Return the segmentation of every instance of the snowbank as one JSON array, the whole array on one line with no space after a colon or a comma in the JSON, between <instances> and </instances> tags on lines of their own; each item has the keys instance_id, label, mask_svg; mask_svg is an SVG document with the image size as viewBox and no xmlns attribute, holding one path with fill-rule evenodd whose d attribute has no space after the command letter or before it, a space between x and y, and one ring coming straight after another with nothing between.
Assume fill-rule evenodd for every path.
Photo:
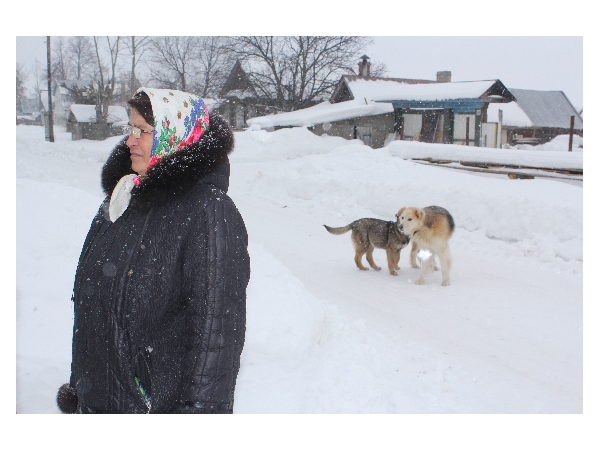
<instances>
[{"instance_id":1,"label":"snowbank","mask_svg":"<svg viewBox=\"0 0 600 450\"><path fill-rule=\"evenodd\" d=\"M386 147L391 154L406 159L420 159L431 158L435 160L445 160L483 163L552 169L583 170L583 155L582 151L568 152L568 145L561 136L560 139L556 139L544 146L529 146L525 149L517 151L513 149L495 149L442 144L432 144L408 141L393 141ZM563 144L563 152L558 152ZM554 152L543 152L550 149ZM582 140L577 142L582 144Z\"/></svg>"},{"instance_id":2,"label":"snowbank","mask_svg":"<svg viewBox=\"0 0 600 450\"><path fill-rule=\"evenodd\" d=\"M240 210L249 232L252 271L248 294L247 334L236 391L235 413L247 413L581 413L583 409L583 188L552 180L508 180L419 164L393 154L393 146L375 151L358 140L316 136L303 127L268 133L261 130L236 133L236 149L232 154L230 195ZM73 310L70 298L75 268L86 232L103 196L99 181L100 168L120 138L103 141L70 141L70 135L57 127L57 143L46 143L42 127L17 126L16 403L18 413L56 413L55 390L69 378ZM419 271L408 266L408 250L402 250L399 275L393 278L385 270L361 272L355 267L350 236L331 236L321 225L344 225L363 216L391 220L401 206L443 205L455 218L456 231L450 243L453 256L452 286L441 288L439 271L431 274L425 286L414 284ZM542 162L553 152L508 150ZM385 251L375 250L374 259L384 266Z\"/></svg>"}]
</instances>

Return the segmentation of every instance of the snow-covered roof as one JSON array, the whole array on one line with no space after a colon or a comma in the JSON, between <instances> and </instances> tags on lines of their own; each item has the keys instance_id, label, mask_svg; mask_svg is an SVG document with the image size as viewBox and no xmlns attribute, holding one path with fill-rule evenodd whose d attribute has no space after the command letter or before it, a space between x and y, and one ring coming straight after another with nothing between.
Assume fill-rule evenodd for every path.
<instances>
[{"instance_id":1,"label":"snow-covered roof","mask_svg":"<svg viewBox=\"0 0 600 450\"><path fill-rule=\"evenodd\" d=\"M290 112L252 118L247 120L248 125L258 125L262 128L268 128L280 126L309 126L359 117L363 117L384 114L393 112L393 106L389 103L377 103L369 102L367 105L363 99L360 100L353 100L332 104L326 101L311 107L295 111Z\"/></svg>"},{"instance_id":2,"label":"snow-covered roof","mask_svg":"<svg viewBox=\"0 0 600 450\"><path fill-rule=\"evenodd\" d=\"M229 91L225 94L225 97L236 97L240 99L243 99L255 97L256 95L252 90L248 88L249 89L237 89Z\"/></svg>"},{"instance_id":3,"label":"snow-covered roof","mask_svg":"<svg viewBox=\"0 0 600 450\"><path fill-rule=\"evenodd\" d=\"M487 122L498 122L498 111L502 109L502 122L504 126L523 127L530 127L534 125L529 118L516 102L512 102L508 103L493 103L489 104L487 112Z\"/></svg>"},{"instance_id":4,"label":"snow-covered roof","mask_svg":"<svg viewBox=\"0 0 600 450\"><path fill-rule=\"evenodd\" d=\"M379 80L357 79L352 81L348 80L347 83L355 99L378 101L409 100L418 101L453 100L457 99L472 99L479 98L491 88L499 80L461 82L415 84L401 83L390 80Z\"/></svg>"},{"instance_id":5,"label":"snow-covered roof","mask_svg":"<svg viewBox=\"0 0 600 450\"><path fill-rule=\"evenodd\" d=\"M96 123L96 110L94 105L71 104L70 106L70 110L77 122ZM109 108L109 113L107 119L107 123L126 122L130 119L126 110L123 106L111 105Z\"/></svg>"}]
</instances>

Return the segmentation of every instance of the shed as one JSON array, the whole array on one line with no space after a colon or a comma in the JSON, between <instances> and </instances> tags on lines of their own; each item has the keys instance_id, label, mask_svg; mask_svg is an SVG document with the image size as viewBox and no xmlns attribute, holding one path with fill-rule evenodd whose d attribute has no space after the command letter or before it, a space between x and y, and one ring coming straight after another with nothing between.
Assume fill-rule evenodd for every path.
<instances>
[{"instance_id":1,"label":"shed","mask_svg":"<svg viewBox=\"0 0 600 450\"><path fill-rule=\"evenodd\" d=\"M334 104L326 101L311 107L295 111L253 118L247 121L249 126L257 126L270 131L287 127L298 127L305 126L314 133L318 135L324 134L343 137L347 139L361 139L366 144L376 148L383 147L388 133L386 130L393 130L394 117L392 104L371 102L360 100L349 100ZM373 126L378 124L385 129L382 133L373 132ZM368 135L364 130L369 130Z\"/></svg>"},{"instance_id":2,"label":"shed","mask_svg":"<svg viewBox=\"0 0 600 450\"><path fill-rule=\"evenodd\" d=\"M498 117L498 112L502 109L502 144L507 143L513 145L519 143L530 143L535 144L548 142L558 135L569 134L571 117L574 117L574 133L583 137L583 122L580 115L562 91L547 91L516 89L511 88L510 91L517 101L506 105L493 105L488 110L488 116L491 121Z\"/></svg>"},{"instance_id":3,"label":"shed","mask_svg":"<svg viewBox=\"0 0 600 450\"><path fill-rule=\"evenodd\" d=\"M72 140L87 139L97 140L112 136L123 135L123 126L128 124L129 117L127 111L123 106L114 105L110 105L107 120L107 124L105 127L109 130L98 130L99 125L96 122L96 105L91 105L71 104L67 124L67 131L72 133Z\"/></svg>"}]
</instances>

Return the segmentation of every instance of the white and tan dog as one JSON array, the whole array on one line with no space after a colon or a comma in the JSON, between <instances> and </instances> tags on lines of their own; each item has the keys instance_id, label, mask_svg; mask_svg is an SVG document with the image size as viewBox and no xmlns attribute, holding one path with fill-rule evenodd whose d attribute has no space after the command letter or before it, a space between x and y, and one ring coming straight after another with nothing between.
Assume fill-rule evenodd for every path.
<instances>
[{"instance_id":1,"label":"white and tan dog","mask_svg":"<svg viewBox=\"0 0 600 450\"><path fill-rule=\"evenodd\" d=\"M455 228L454 219L446 209L436 206L431 206L420 209L415 207L402 207L396 215L398 228L405 234L411 237L412 245L410 256L410 263L413 268L418 268L416 261L418 251L423 250L431 252L431 257L421 257L421 275L415 284L424 284L428 273L435 268L435 255L440 259L442 278L442 286L450 286L449 274L451 266L451 257L448 244Z\"/></svg>"}]
</instances>

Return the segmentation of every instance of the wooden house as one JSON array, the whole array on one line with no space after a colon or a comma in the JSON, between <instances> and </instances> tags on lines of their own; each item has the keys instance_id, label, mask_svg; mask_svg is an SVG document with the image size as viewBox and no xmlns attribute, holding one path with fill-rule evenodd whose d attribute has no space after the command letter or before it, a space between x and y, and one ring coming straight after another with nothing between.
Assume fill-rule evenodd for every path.
<instances>
[{"instance_id":1,"label":"wooden house","mask_svg":"<svg viewBox=\"0 0 600 450\"><path fill-rule=\"evenodd\" d=\"M275 110L267 105L260 97L254 87L249 77L242 67L241 62L237 60L221 90L218 104L214 109L227 120L234 130L241 130L245 128L247 124L247 120L254 117L271 113Z\"/></svg>"},{"instance_id":2,"label":"wooden house","mask_svg":"<svg viewBox=\"0 0 600 450\"><path fill-rule=\"evenodd\" d=\"M392 140L414 140L433 143L462 143L468 145L477 145L482 139L489 104L497 102L505 103L516 100L499 80L467 82L443 82L449 78L448 72L439 72L437 80L417 80L343 75L329 101L303 110L251 119L247 123L273 129L289 126L306 126L317 135L325 134L360 140L374 148L382 147Z\"/></svg>"}]
</instances>

